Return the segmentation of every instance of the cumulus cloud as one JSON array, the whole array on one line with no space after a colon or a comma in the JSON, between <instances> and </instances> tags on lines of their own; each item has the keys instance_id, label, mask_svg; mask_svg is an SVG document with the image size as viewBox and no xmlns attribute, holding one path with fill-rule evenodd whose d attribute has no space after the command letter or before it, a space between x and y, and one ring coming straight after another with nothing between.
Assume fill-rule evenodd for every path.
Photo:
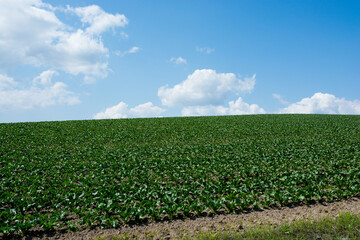
<instances>
[{"instance_id":1,"label":"cumulus cloud","mask_svg":"<svg viewBox=\"0 0 360 240\"><path fill-rule=\"evenodd\" d=\"M279 113L309 113L309 114L313 113L336 114L360 114L360 100L349 101L342 98L338 98L331 94L318 92L320 93L315 93L312 97L308 98L304 98L298 102L294 103L287 107L280 110Z\"/></svg>"},{"instance_id":2,"label":"cumulus cloud","mask_svg":"<svg viewBox=\"0 0 360 240\"><path fill-rule=\"evenodd\" d=\"M255 83L255 74L250 78L246 78L243 80L238 79L234 73L216 73L216 71L211 69L203 69L201 70L196 70L186 78L187 79L171 88L167 86L163 86L158 89L158 95L161 99L163 105L172 107L175 106L186 106L209 105L218 105L222 103L227 95L232 92L238 93L243 92L250 92L253 90Z\"/></svg>"},{"instance_id":3,"label":"cumulus cloud","mask_svg":"<svg viewBox=\"0 0 360 240\"><path fill-rule=\"evenodd\" d=\"M100 112L94 115L93 119L108 119L123 118L127 118L128 114L128 105L125 103L124 102L120 102L120 103L114 106L107 108L104 112Z\"/></svg>"},{"instance_id":4,"label":"cumulus cloud","mask_svg":"<svg viewBox=\"0 0 360 240\"><path fill-rule=\"evenodd\" d=\"M251 105L243 101L241 97L240 97L235 101L231 101L228 103L228 107L222 106L207 105L205 106L192 106L184 107L182 110L182 115L185 116L199 116L220 115L234 115L257 114L262 114L266 113L264 109L260 107L256 104L251 104Z\"/></svg>"},{"instance_id":5,"label":"cumulus cloud","mask_svg":"<svg viewBox=\"0 0 360 240\"><path fill-rule=\"evenodd\" d=\"M107 108L104 112L100 112L94 115L93 119L106 119L127 118L152 117L160 117L160 114L164 112L166 110L156 106L155 106L150 102L145 103L129 109L127 104L124 102L120 102L120 103L114 106Z\"/></svg>"},{"instance_id":6,"label":"cumulus cloud","mask_svg":"<svg viewBox=\"0 0 360 240\"><path fill-rule=\"evenodd\" d=\"M215 49L214 48L202 47L196 47L196 51L209 54L215 51Z\"/></svg>"},{"instance_id":7,"label":"cumulus cloud","mask_svg":"<svg viewBox=\"0 0 360 240\"><path fill-rule=\"evenodd\" d=\"M29 109L37 107L45 107L53 105L57 105L61 104L72 105L76 104L80 102L77 96L72 92L67 89L67 85L62 82L58 82L52 83L51 78L57 74L55 71L48 70L42 73L37 77L33 79L31 86L27 88L20 88L18 83L14 79L4 75L0 75L0 109Z\"/></svg>"},{"instance_id":8,"label":"cumulus cloud","mask_svg":"<svg viewBox=\"0 0 360 240\"><path fill-rule=\"evenodd\" d=\"M99 34L111 28L119 27L123 27L128 24L128 19L122 14L115 14L115 15L107 13L100 8L99 6L95 5L90 6L74 8L68 6L68 10L73 12L77 14L80 18L82 22L89 25L85 30L87 33L94 34Z\"/></svg>"},{"instance_id":9,"label":"cumulus cloud","mask_svg":"<svg viewBox=\"0 0 360 240\"><path fill-rule=\"evenodd\" d=\"M187 63L186 59L185 59L181 57L176 58L172 57L170 60L170 62L172 62L176 64L186 64Z\"/></svg>"},{"instance_id":10,"label":"cumulus cloud","mask_svg":"<svg viewBox=\"0 0 360 240\"><path fill-rule=\"evenodd\" d=\"M113 15L105 12L99 7L94 5L82 8L73 8L69 7L65 13L74 12L86 26L82 29L67 25L60 21L55 14L56 9L49 4L45 4L40 0L6 0L0 2L0 71L7 72L19 65L46 66L69 73L73 75L83 74L85 79L94 79L106 77L109 70L107 61L108 49L105 47L101 38L101 33L111 28L120 27L125 26L128 22L124 15L117 14Z\"/></svg>"},{"instance_id":11,"label":"cumulus cloud","mask_svg":"<svg viewBox=\"0 0 360 240\"><path fill-rule=\"evenodd\" d=\"M289 102L283 99L281 95L275 93L274 92L273 97L278 100L281 104L285 104L283 105L289 104Z\"/></svg>"}]
</instances>

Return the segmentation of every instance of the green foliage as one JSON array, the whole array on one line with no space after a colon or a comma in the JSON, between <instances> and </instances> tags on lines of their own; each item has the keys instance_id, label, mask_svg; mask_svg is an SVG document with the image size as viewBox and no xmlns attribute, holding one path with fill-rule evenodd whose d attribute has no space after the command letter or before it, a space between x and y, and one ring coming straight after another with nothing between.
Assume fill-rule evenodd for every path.
<instances>
[{"instance_id":1,"label":"green foliage","mask_svg":"<svg viewBox=\"0 0 360 240\"><path fill-rule=\"evenodd\" d=\"M228 211L237 212L246 209L301 204L316 201L331 201L360 195L360 116L302 115L255 115L247 116L136 119L52 122L0 124L0 232L5 234L20 233L24 234L34 226L47 230L66 227L73 230L83 226L117 227L122 224L142 221L146 218L157 219L198 215L208 212Z\"/></svg>"}]
</instances>

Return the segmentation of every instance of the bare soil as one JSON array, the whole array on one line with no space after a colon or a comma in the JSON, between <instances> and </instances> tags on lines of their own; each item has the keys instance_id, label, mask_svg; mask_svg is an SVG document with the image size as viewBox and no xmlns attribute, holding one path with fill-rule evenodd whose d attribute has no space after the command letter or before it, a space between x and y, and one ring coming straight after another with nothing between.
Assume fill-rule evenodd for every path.
<instances>
[{"instance_id":1,"label":"bare soil","mask_svg":"<svg viewBox=\"0 0 360 240\"><path fill-rule=\"evenodd\" d=\"M36 236L25 237L22 239L79 239L84 240L93 239L99 237L103 239L111 239L111 237L119 235L126 236L137 239L173 239L192 236L197 233L207 231L216 231L237 230L241 231L255 224L276 224L289 223L299 219L317 219L326 216L336 218L341 212L348 212L360 214L360 198L352 198L352 199L329 203L319 203L311 205L306 205L294 207L286 207L275 209L270 209L259 211L251 211L246 213L236 214L219 214L209 217L200 217L192 219L185 219L133 225L127 225L117 229L88 229L77 232L72 232L52 234L39 234Z\"/></svg>"}]
</instances>

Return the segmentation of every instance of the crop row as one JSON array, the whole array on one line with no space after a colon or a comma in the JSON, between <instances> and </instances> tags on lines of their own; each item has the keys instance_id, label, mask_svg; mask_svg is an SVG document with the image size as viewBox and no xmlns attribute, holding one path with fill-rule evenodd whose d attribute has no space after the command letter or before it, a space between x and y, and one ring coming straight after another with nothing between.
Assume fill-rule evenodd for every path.
<instances>
[{"instance_id":1,"label":"crop row","mask_svg":"<svg viewBox=\"0 0 360 240\"><path fill-rule=\"evenodd\" d=\"M5 234L24 233L37 227L47 231L55 229L75 229L86 226L116 227L131 222L193 216L211 212L216 213L220 211L237 212L247 209L301 204L316 201L331 201L360 195L360 116L304 115L256 115L217 117L106 120L0 124L0 232Z\"/></svg>"}]
</instances>

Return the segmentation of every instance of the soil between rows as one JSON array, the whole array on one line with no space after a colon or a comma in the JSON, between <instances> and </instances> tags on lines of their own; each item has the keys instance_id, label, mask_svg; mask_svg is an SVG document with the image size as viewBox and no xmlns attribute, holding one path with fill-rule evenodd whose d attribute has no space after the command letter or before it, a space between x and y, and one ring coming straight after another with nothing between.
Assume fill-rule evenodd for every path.
<instances>
[{"instance_id":1,"label":"soil between rows","mask_svg":"<svg viewBox=\"0 0 360 240\"><path fill-rule=\"evenodd\" d=\"M84 240L93 239L97 237L101 237L105 239L109 239L120 234L126 234L129 238L144 239L173 239L185 237L190 237L197 233L205 231L223 231L231 229L241 231L255 224L279 224L287 222L289 223L299 219L317 219L326 216L334 218L343 212L348 212L360 214L360 198L352 198L352 199L329 203L319 203L311 205L306 205L294 207L284 207L276 209L268 209L260 211L252 211L247 213L235 214L220 214L209 217L200 217L192 219L183 219L144 224L131 225L127 225L117 229L88 229L77 232L72 232L53 234L40 234L32 236L23 237L23 239L30 239L34 240L43 239L79 239Z\"/></svg>"}]
</instances>

